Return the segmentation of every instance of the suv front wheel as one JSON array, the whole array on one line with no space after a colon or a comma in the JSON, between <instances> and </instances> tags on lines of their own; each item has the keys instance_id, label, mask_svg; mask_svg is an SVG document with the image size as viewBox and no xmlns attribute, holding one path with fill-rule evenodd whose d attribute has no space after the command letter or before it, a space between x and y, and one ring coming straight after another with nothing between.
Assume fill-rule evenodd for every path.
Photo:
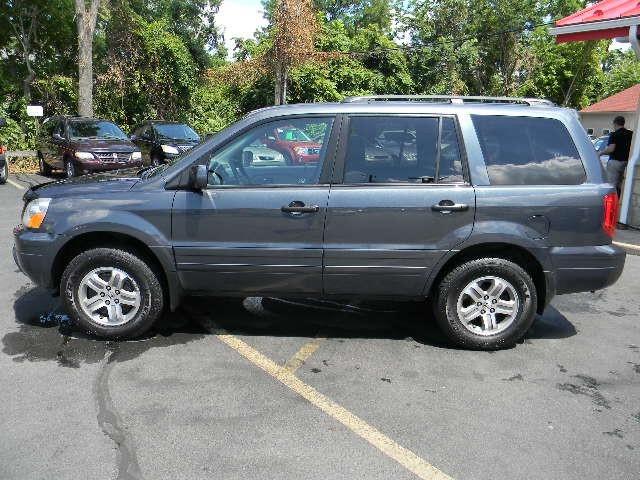
<instances>
[{"instance_id":1,"label":"suv front wheel","mask_svg":"<svg viewBox=\"0 0 640 480\"><path fill-rule=\"evenodd\" d=\"M511 261L499 258L484 258L466 262L450 271L440 283L434 305L434 313L441 328L454 342L467 348L482 349L497 349L511 346L523 337L534 321L537 303L537 292L531 277L522 267Z\"/></svg>"},{"instance_id":2,"label":"suv front wheel","mask_svg":"<svg viewBox=\"0 0 640 480\"><path fill-rule=\"evenodd\" d=\"M145 262L130 252L108 248L97 248L85 252L72 259L62 275L61 289L64 294L65 305L79 326L87 332L106 338L135 338L146 332L160 315L163 309L163 291L157 275Z\"/></svg>"}]
</instances>

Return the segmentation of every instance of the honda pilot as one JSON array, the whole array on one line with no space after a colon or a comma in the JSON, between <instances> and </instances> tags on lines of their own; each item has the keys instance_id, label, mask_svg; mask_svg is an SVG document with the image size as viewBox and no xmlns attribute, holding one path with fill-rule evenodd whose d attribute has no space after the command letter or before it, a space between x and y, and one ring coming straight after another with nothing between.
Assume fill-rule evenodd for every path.
<instances>
[{"instance_id":1,"label":"honda pilot","mask_svg":"<svg viewBox=\"0 0 640 480\"><path fill-rule=\"evenodd\" d=\"M109 339L138 337L150 328L165 309L175 309L186 295L231 296L274 296L354 299L425 300L424 321L434 318L452 341L469 349L496 349L519 341L555 295L603 289L616 281L622 272L626 254L612 243L617 217L617 193L606 179L595 150L574 113L541 100L449 97L392 97L353 97L341 103L288 105L258 110L168 163L145 170L59 181L31 188L26 194L21 226L16 227L14 255L19 268L36 283L62 295L67 308L81 329ZM274 149L273 131L293 129L302 132L319 145L316 160L246 162L247 151Z\"/></svg>"}]
</instances>

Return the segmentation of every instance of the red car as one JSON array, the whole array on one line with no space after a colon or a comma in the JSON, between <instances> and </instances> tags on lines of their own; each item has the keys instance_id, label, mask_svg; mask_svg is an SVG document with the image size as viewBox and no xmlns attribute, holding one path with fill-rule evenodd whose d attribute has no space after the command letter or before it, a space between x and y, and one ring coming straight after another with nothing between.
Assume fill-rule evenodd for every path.
<instances>
[{"instance_id":1,"label":"red car","mask_svg":"<svg viewBox=\"0 0 640 480\"><path fill-rule=\"evenodd\" d=\"M267 136L264 142L266 146L283 154L287 163L291 165L311 163L317 163L319 159L320 150L323 145L313 140L303 131L293 126L280 127L275 128L272 135Z\"/></svg>"}]
</instances>

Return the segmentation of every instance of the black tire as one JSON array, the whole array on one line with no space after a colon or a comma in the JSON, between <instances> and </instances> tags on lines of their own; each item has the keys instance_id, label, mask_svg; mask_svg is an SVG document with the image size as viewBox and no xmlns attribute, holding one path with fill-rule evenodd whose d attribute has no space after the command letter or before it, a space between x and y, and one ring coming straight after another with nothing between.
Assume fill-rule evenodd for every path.
<instances>
[{"instance_id":1,"label":"black tire","mask_svg":"<svg viewBox=\"0 0 640 480\"><path fill-rule=\"evenodd\" d=\"M77 168L75 164L71 159L67 158L64 163L65 167L65 172L66 178L72 178L77 176L78 175L77 170Z\"/></svg>"},{"instance_id":2,"label":"black tire","mask_svg":"<svg viewBox=\"0 0 640 480\"><path fill-rule=\"evenodd\" d=\"M469 261L455 268L445 276L437 288L437 293L433 303L434 313L439 325L445 334L456 344L466 348L484 350L492 350L511 347L524 336L534 321L537 308L537 291L531 277L522 267L511 261L499 258L484 258ZM474 332L469 328L481 330L482 326L471 325L468 329L459 317L457 306L463 291L470 283L484 277L495 277L507 281L514 289L518 297L518 307L513 321L501 331L494 334L481 334ZM487 297L483 297L478 304L482 302Z\"/></svg>"},{"instance_id":3,"label":"black tire","mask_svg":"<svg viewBox=\"0 0 640 480\"><path fill-rule=\"evenodd\" d=\"M8 160L5 159L2 166L0 168L0 185L5 184L7 181L9 173L8 166Z\"/></svg>"},{"instance_id":4,"label":"black tire","mask_svg":"<svg viewBox=\"0 0 640 480\"><path fill-rule=\"evenodd\" d=\"M40 174L44 176L50 176L52 171L51 167L45 162L43 156L41 152L38 152L39 170Z\"/></svg>"},{"instance_id":5,"label":"black tire","mask_svg":"<svg viewBox=\"0 0 640 480\"><path fill-rule=\"evenodd\" d=\"M65 306L76 322L84 331L103 338L112 339L136 338L148 331L161 314L164 307L164 296L158 273L135 254L121 250L109 248L96 248L80 254L70 261L62 276L60 288L64 298ZM79 294L80 284L85 275L95 269L101 267L121 269L136 282L140 292L140 306L134 316L124 324L115 326L104 325L93 320L79 305Z\"/></svg>"}]
</instances>

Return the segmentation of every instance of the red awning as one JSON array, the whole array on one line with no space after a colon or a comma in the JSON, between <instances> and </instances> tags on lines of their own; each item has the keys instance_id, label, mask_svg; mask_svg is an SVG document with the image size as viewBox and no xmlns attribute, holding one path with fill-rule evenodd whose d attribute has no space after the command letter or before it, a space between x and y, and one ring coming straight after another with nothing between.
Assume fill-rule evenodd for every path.
<instances>
[{"instance_id":1,"label":"red awning","mask_svg":"<svg viewBox=\"0 0 640 480\"><path fill-rule=\"evenodd\" d=\"M634 0L604 0L557 21L554 28L550 29L551 34L556 36L557 43L591 40L609 39L628 36L630 26L634 24L640 24L640 1Z\"/></svg>"}]
</instances>

